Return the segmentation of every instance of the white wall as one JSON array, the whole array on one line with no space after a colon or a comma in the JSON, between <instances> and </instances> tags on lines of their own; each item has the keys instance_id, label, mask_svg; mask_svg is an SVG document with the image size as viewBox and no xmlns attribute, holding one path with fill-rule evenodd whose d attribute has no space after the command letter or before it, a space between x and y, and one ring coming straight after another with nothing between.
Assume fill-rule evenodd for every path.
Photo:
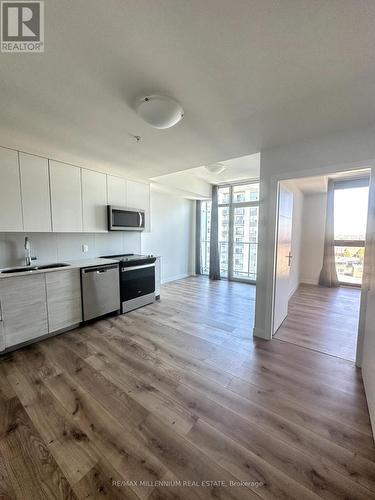
<instances>
[{"instance_id":1,"label":"white wall","mask_svg":"<svg viewBox=\"0 0 375 500\"><path fill-rule=\"evenodd\" d=\"M373 166L375 157L375 127L332 135L318 139L305 141L299 143L267 150L261 152L260 183L259 254L258 258L256 309L254 334L262 338L270 339L272 335L273 262L274 264L277 180L282 179L292 179L298 177L307 177L348 170L358 167Z\"/></svg>"},{"instance_id":2,"label":"white wall","mask_svg":"<svg viewBox=\"0 0 375 500\"><path fill-rule=\"evenodd\" d=\"M194 273L195 217L195 202L173 195L160 192L151 187L151 233L146 233L142 234L142 253L147 254L161 255L162 277L162 282L166 282L185 277Z\"/></svg>"},{"instance_id":3,"label":"white wall","mask_svg":"<svg viewBox=\"0 0 375 500\"><path fill-rule=\"evenodd\" d=\"M270 149L261 153L260 181L259 248L258 257L256 307L254 335L268 340L272 339L272 324L273 276L275 250L276 207L277 181L283 179L292 179L298 176L305 177L361 168L370 166L372 170L371 185L373 190L375 169L375 127L331 135L286 146ZM366 315L366 302L368 291L367 287L362 287L360 337L368 348L366 355L366 361L363 365L363 375L373 426L375 422L375 386L372 366L375 366L375 354L374 327L368 321L363 319ZM375 275L375 266L365 259L365 275L370 277ZM370 225L367 235L366 250L369 242L374 245L373 233L375 225ZM370 305L375 309L375 297ZM368 218L375 218L374 214Z\"/></svg>"},{"instance_id":4,"label":"white wall","mask_svg":"<svg viewBox=\"0 0 375 500\"><path fill-rule=\"evenodd\" d=\"M37 256L37 261L32 263L39 264L57 262L95 257L112 254L129 253L140 253L141 245L141 237L140 233L111 232L109 233L12 233L0 233L0 268L20 265L24 265L25 252L24 251L24 239L27 235L31 242L31 251L33 256ZM88 252L83 254L82 250L82 244L88 245Z\"/></svg>"},{"instance_id":5,"label":"white wall","mask_svg":"<svg viewBox=\"0 0 375 500\"><path fill-rule=\"evenodd\" d=\"M293 191L294 195L292 237L291 248L292 256L292 260L290 274L290 297L296 291L300 283L301 252L302 221L303 208L304 198L302 193L297 187Z\"/></svg>"},{"instance_id":6,"label":"white wall","mask_svg":"<svg viewBox=\"0 0 375 500\"><path fill-rule=\"evenodd\" d=\"M326 205L327 195L324 193L317 194L305 195L304 200L304 205L302 221L302 232L301 251L302 257L300 271L300 282L314 285L318 284L320 272L323 264L324 242L326 211Z\"/></svg>"}]
</instances>

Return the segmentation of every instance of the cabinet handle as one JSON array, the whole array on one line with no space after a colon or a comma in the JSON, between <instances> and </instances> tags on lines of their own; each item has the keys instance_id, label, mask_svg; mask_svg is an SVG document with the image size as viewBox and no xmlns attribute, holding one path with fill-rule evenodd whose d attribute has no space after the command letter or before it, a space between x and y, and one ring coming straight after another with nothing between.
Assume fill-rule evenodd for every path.
<instances>
[{"instance_id":1,"label":"cabinet handle","mask_svg":"<svg viewBox=\"0 0 375 500\"><path fill-rule=\"evenodd\" d=\"M3 318L2 307L1 299L0 301L0 322L3 322Z\"/></svg>"}]
</instances>

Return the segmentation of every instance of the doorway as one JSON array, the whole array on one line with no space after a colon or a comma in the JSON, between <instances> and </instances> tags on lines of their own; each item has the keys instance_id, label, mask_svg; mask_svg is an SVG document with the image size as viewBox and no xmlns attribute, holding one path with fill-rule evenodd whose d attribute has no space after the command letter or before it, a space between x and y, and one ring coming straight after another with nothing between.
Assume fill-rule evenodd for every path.
<instances>
[{"instance_id":1,"label":"doorway","mask_svg":"<svg viewBox=\"0 0 375 500\"><path fill-rule=\"evenodd\" d=\"M351 172L280 181L278 192L278 204L273 321L275 338L301 346L352 361L355 360L357 342L361 288L363 272L368 202L369 178L370 173L368 169ZM330 242L333 258L333 265L337 274L338 286L324 287L319 285L319 276L323 265L326 241ZM325 236L326 224L331 222L333 217L333 232L331 240ZM333 193L327 194L328 178L332 179ZM327 196L333 200L333 210L327 207Z\"/></svg>"}]
</instances>

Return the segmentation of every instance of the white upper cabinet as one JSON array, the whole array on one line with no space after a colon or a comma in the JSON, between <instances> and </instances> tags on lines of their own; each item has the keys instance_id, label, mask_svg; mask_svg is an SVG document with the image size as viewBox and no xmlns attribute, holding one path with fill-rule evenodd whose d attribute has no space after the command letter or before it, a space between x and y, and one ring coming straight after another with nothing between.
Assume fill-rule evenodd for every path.
<instances>
[{"instance_id":1,"label":"white upper cabinet","mask_svg":"<svg viewBox=\"0 0 375 500\"><path fill-rule=\"evenodd\" d=\"M37 156L21 153L19 153L19 157L21 184L22 205L24 232L50 232L52 229L51 218L49 176L48 160Z\"/></svg>"},{"instance_id":2,"label":"white upper cabinet","mask_svg":"<svg viewBox=\"0 0 375 500\"><path fill-rule=\"evenodd\" d=\"M21 199L20 182L18 156L18 152L0 147L0 232L6 232L23 231L22 208Z\"/></svg>"},{"instance_id":3,"label":"white upper cabinet","mask_svg":"<svg viewBox=\"0 0 375 500\"><path fill-rule=\"evenodd\" d=\"M51 160L45 158L0 147L0 232L107 232L107 205L124 208L145 210L145 231L150 232L150 184L127 180L123 178Z\"/></svg>"},{"instance_id":4,"label":"white upper cabinet","mask_svg":"<svg viewBox=\"0 0 375 500\"><path fill-rule=\"evenodd\" d=\"M108 204L114 206L122 208L127 208L127 185L126 187L127 182L125 179L107 174L108 203Z\"/></svg>"},{"instance_id":5,"label":"white upper cabinet","mask_svg":"<svg viewBox=\"0 0 375 500\"><path fill-rule=\"evenodd\" d=\"M52 227L54 232L82 232L82 208L81 185L81 169L64 163L53 161L49 161L50 171L51 200L52 216Z\"/></svg>"},{"instance_id":6,"label":"white upper cabinet","mask_svg":"<svg viewBox=\"0 0 375 500\"><path fill-rule=\"evenodd\" d=\"M145 210L146 217L145 218L145 231L148 232L150 231L150 185L133 181L127 181L127 202L128 208L141 209Z\"/></svg>"},{"instance_id":7,"label":"white upper cabinet","mask_svg":"<svg viewBox=\"0 0 375 500\"><path fill-rule=\"evenodd\" d=\"M106 174L84 169L82 169L82 190L83 212L83 230L86 232L103 232L107 231L107 207L107 195Z\"/></svg>"}]
</instances>

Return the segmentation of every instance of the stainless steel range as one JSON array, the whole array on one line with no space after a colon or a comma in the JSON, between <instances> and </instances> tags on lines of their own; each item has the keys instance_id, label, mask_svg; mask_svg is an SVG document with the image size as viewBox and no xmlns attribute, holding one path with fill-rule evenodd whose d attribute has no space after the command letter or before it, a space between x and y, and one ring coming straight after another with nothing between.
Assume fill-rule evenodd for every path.
<instances>
[{"instance_id":1,"label":"stainless steel range","mask_svg":"<svg viewBox=\"0 0 375 500\"><path fill-rule=\"evenodd\" d=\"M124 254L122 255L114 255L106 256L102 257L119 260L120 270L120 286L121 312L125 313L151 303L155 301L155 266L156 256L148 255Z\"/></svg>"}]
</instances>

